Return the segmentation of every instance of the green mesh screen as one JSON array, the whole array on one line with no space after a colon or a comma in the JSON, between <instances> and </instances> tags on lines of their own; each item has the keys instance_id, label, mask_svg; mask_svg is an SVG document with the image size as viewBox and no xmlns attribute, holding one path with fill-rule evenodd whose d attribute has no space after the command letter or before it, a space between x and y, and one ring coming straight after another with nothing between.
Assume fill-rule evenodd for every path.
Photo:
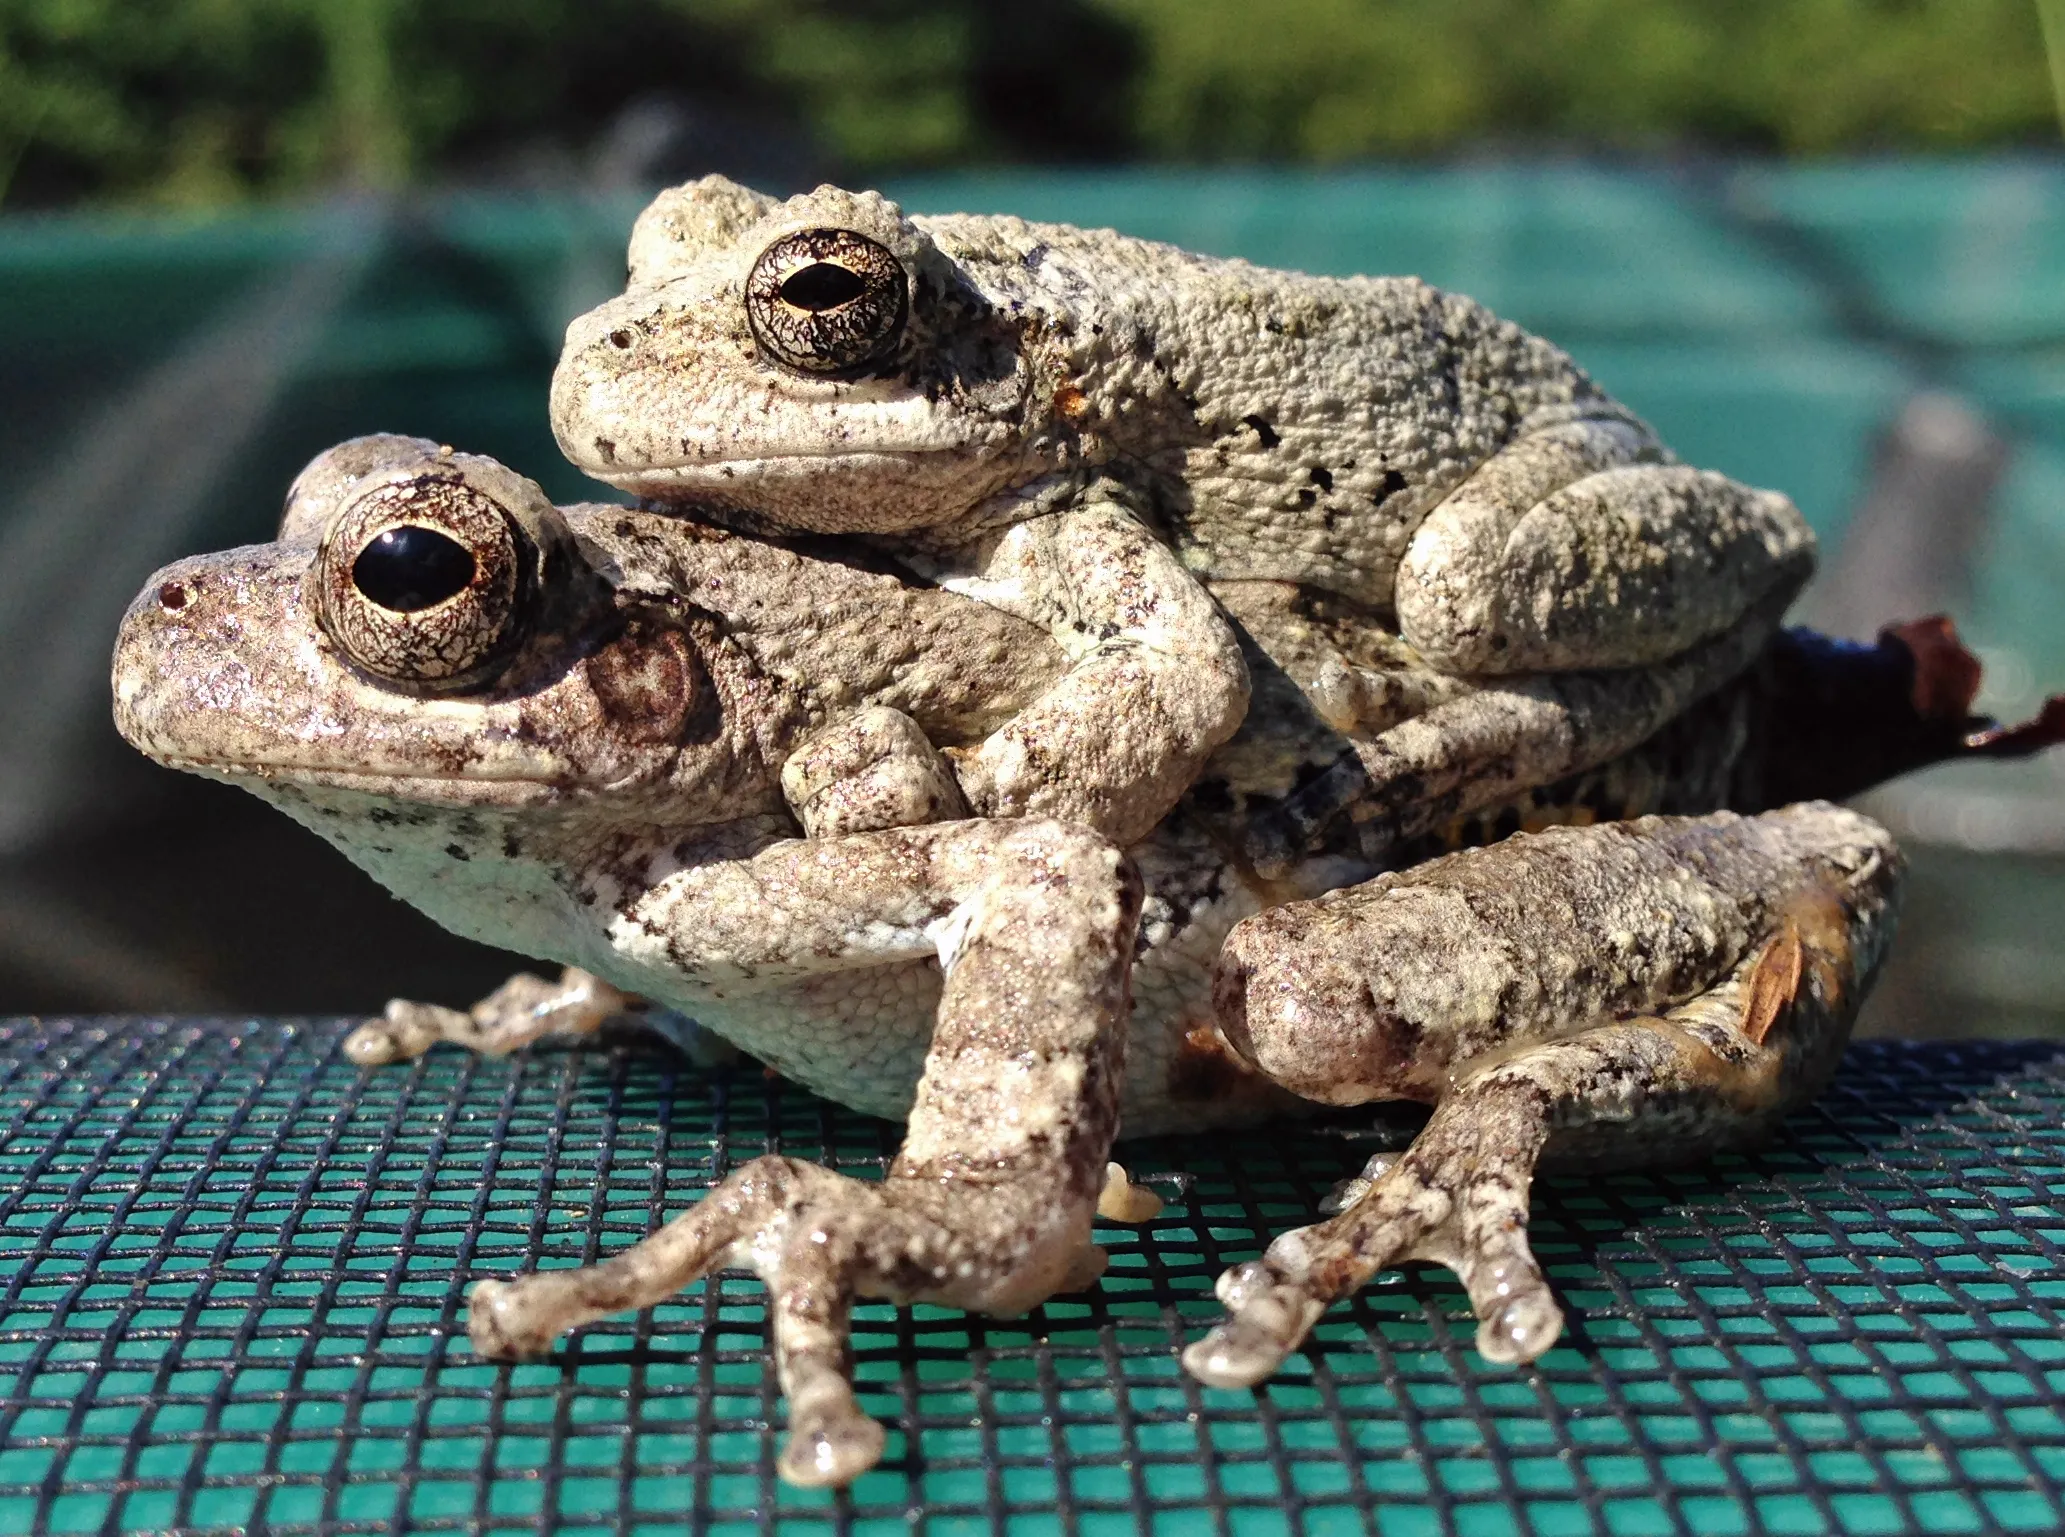
<instances>
[{"instance_id":1,"label":"green mesh screen","mask_svg":"<svg viewBox=\"0 0 2065 1537\"><path fill-rule=\"evenodd\" d=\"M581 1330L550 1361L511 1369L479 1363L464 1343L461 1299L472 1278L592 1260L637 1240L734 1164L772 1149L867 1174L885 1162L897 1132L752 1071L706 1072L641 1042L485 1063L454 1052L364 1076L338 1057L338 1023L50 1020L0 1027L0 1529L9 1532L845 1532L1565 1534L2055 1531L2064 1523L2065 1047L1868 1045L1853 1049L1839 1082L1778 1147L1685 1172L1539 1182L1534 1239L1572 1314L1569 1335L1532 1370L1497 1370L1475 1355L1461 1290L1433 1267L1391 1272L1328 1317L1279 1379L1253 1393L1206 1390L1178 1372L1175 1351L1213 1315L1212 1277L1294 1222L1397 1127L1362 1123L1132 1146L1131 1162L1170 1202L1147 1229L1106 1229L1114 1263L1098 1290L1002 1323L929 1308L860 1308L855 1339L865 1404L893 1427L886 1462L843 1495L788 1490L771 1471L783 1411L762 1356L766 1314L757 1282L729 1275L660 1308Z\"/></svg>"}]
</instances>

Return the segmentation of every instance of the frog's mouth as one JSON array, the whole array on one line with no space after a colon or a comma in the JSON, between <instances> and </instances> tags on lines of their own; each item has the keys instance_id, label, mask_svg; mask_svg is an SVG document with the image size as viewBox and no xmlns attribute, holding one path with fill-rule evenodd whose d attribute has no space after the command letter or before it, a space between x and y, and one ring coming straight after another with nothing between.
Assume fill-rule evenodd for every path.
<instances>
[{"instance_id":1,"label":"frog's mouth","mask_svg":"<svg viewBox=\"0 0 2065 1537\"><path fill-rule=\"evenodd\" d=\"M742 388L723 420L669 410L666 386L679 383L671 374L643 389L630 379L598 385L574 378L564 368L554 381L553 421L561 450L583 473L632 494L664 501L695 500L733 510L744 520L758 512L767 528L828 533L867 528L889 531L936 524L1021 475L1025 446L1022 404L1014 388L1008 401L939 400L905 386L883 391L816 398L791 394L789 382ZM832 389L821 382L796 388Z\"/></svg>"},{"instance_id":2,"label":"frog's mouth","mask_svg":"<svg viewBox=\"0 0 2065 1537\"><path fill-rule=\"evenodd\" d=\"M271 800L268 789L312 789L360 794L388 803L459 809L469 807L520 809L567 799L566 788L538 778L486 777L333 769L298 763L274 763L158 752L134 735L118 715L118 727L132 744L162 766L239 786Z\"/></svg>"},{"instance_id":3,"label":"frog's mouth","mask_svg":"<svg viewBox=\"0 0 2065 1537\"><path fill-rule=\"evenodd\" d=\"M744 532L775 536L800 533L894 532L932 526L981 499L993 477L970 467L965 453L942 447L870 448L705 459L671 458L632 465L573 456L584 472L665 511L687 503L705 511L716 521Z\"/></svg>"},{"instance_id":4,"label":"frog's mouth","mask_svg":"<svg viewBox=\"0 0 2065 1537\"><path fill-rule=\"evenodd\" d=\"M912 460L949 451L935 446L873 446L861 449L827 447L818 451L715 458L661 458L625 468L612 459L577 460L584 473L615 486L644 495L663 496L654 486L678 487L708 497L749 494L749 488L761 482L823 476L829 472L863 478L892 477L908 468Z\"/></svg>"},{"instance_id":5,"label":"frog's mouth","mask_svg":"<svg viewBox=\"0 0 2065 1537\"><path fill-rule=\"evenodd\" d=\"M529 808L635 796L652 781L650 761L617 765L628 772L596 775L540 742L523 724L490 719L491 709L469 700L411 700L409 713L353 707L354 696L372 694L376 705L394 701L351 678L272 677L232 657L202 666L191 653L175 661L136 639L126 623L113 674L117 731L137 750L168 768L233 783L271 799L270 790L306 789L368 795L398 808Z\"/></svg>"}]
</instances>

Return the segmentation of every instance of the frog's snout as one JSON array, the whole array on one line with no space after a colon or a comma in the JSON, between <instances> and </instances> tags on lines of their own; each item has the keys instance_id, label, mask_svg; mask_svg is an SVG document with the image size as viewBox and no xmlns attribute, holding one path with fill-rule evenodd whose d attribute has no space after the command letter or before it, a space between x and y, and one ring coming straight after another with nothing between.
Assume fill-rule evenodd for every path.
<instances>
[{"instance_id":1,"label":"frog's snout","mask_svg":"<svg viewBox=\"0 0 2065 1537\"><path fill-rule=\"evenodd\" d=\"M267 544L179 560L152 574L128 608L118 629L111 664L114 723L126 741L155 760L185 762L235 759L275 716L266 699L277 696L279 666L302 670L300 650L291 639L302 628L301 578L308 562L308 551Z\"/></svg>"},{"instance_id":2,"label":"frog's snout","mask_svg":"<svg viewBox=\"0 0 2065 1537\"><path fill-rule=\"evenodd\" d=\"M114 654L112 680L117 709L117 724L121 725L126 708L133 705L156 673L147 663L155 650L150 641L148 617L153 611L174 615L182 614L194 601L194 592L187 582L176 578L153 578L130 608L120 627Z\"/></svg>"},{"instance_id":3,"label":"frog's snout","mask_svg":"<svg viewBox=\"0 0 2065 1537\"><path fill-rule=\"evenodd\" d=\"M182 561L154 573L129 607L118 629L111 670L115 726L127 742L156 759L174 755L164 727L179 714L179 678L193 676L193 658L220 625L218 584L193 561Z\"/></svg>"},{"instance_id":4,"label":"frog's snout","mask_svg":"<svg viewBox=\"0 0 2065 1537\"><path fill-rule=\"evenodd\" d=\"M694 332L687 358L716 358L725 338L694 324L701 317L655 296L621 296L572 321L549 387L549 414L561 451L584 473L614 485L629 471L667 461L681 434L675 430L670 392L678 387L683 359L658 343L657 333L687 328Z\"/></svg>"}]
</instances>

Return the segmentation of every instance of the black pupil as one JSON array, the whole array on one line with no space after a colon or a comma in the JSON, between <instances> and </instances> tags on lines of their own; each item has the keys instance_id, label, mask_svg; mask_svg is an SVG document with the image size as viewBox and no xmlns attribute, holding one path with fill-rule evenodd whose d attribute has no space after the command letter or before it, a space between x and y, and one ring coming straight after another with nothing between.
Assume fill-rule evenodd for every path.
<instances>
[{"instance_id":1,"label":"black pupil","mask_svg":"<svg viewBox=\"0 0 2065 1537\"><path fill-rule=\"evenodd\" d=\"M801 268L783 280L779 291L784 302L796 308L817 312L833 309L852 301L866 291L862 278L846 267L827 262L817 262Z\"/></svg>"},{"instance_id":2,"label":"black pupil","mask_svg":"<svg viewBox=\"0 0 2065 1537\"><path fill-rule=\"evenodd\" d=\"M352 580L357 589L374 604L394 612L409 613L429 608L464 590L473 581L477 567L473 556L465 547L441 532L421 526L404 525L381 532L363 548L352 566Z\"/></svg>"}]
</instances>

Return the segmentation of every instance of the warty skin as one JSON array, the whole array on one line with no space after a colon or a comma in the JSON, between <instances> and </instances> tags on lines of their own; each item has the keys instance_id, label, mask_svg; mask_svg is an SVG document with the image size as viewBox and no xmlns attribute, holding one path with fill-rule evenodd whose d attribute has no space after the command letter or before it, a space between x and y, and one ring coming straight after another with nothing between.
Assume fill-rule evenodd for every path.
<instances>
[{"instance_id":1,"label":"warty skin","mask_svg":"<svg viewBox=\"0 0 2065 1537\"><path fill-rule=\"evenodd\" d=\"M834 547L743 537L656 511L552 505L499 464L400 439L318 460L296 489L279 542L179 562L156 575L125 617L113 667L117 725L160 762L244 785L304 822L437 921L685 1011L820 1093L909 1123L889 1179L865 1186L788 1159L756 1160L658 1235L600 1266L477 1289L469 1327L490 1356L533 1355L582 1319L655 1300L720 1264L747 1264L775 1291L775 1355L793 1408L785 1476L843 1484L879 1457L882 1433L856 1408L841 1356L851 1300L880 1295L1011 1313L1097 1275L1090 1218L1144 1210L1107 1157L1117 1132L1238 1124L1315 1102L1419 1099L1436 1115L1409 1151L1371 1170L1347 1208L1222 1280L1229 1320L1185 1353L1194 1374L1227 1386L1266 1378L1329 1304L1399 1258L1434 1258L1464 1276L1492 1359L1530 1360L1556 1338L1561 1315L1525 1244L1526 1186L1545 1147L1611 1163L1684 1157L1762 1133L1824 1078L1890 939L1902 863L1882 828L1825 803L1766 810L1740 770L1797 733L1759 726L1762 652L1724 636L1705 661L1538 680L1461 682L1427 665L1353 602L1275 582L1214 585L1242 636L1256 703L1169 816L1130 847L1051 819L954 820L802 838L782 780L791 763L854 724L891 773L837 814L865 820L911 784L951 785L955 763L1068 667L1067 653L1036 626ZM383 530L411 526L474 542L467 585L345 620ZM1663 810L1671 816L1550 830L1428 860L1428 845L1507 806L1533 824ZM525 1004L450 1033L475 1048L507 1049L556 1022ZM1481 753L1513 719L1538 726L1533 757ZM1961 720L1925 724L1937 756L1966 740ZM583 1029L598 992L571 985L564 1022ZM882 726L878 710L918 723L916 741Z\"/></svg>"},{"instance_id":2,"label":"warty skin","mask_svg":"<svg viewBox=\"0 0 2065 1537\"><path fill-rule=\"evenodd\" d=\"M1070 652L1070 670L962 763L959 781L973 812L1076 820L1129 844L1157 823L1239 724L1251 691L1236 635L1213 600L1227 582L1284 582L1358 603L1430 669L1459 677L1516 677L1660 663L1737 634L1752 654L1812 569L1812 536L1789 501L1683 465L1555 347L1462 298L1409 278L1320 278L1199 256L1114 233L983 216L910 217L879 195L825 187L782 203L714 176L660 194L632 234L627 292L572 324L552 389L552 417L563 451L586 472L663 505L753 532L863 534L940 582L1039 624ZM1123 754L1105 751L1103 726L1144 721Z\"/></svg>"}]
</instances>

